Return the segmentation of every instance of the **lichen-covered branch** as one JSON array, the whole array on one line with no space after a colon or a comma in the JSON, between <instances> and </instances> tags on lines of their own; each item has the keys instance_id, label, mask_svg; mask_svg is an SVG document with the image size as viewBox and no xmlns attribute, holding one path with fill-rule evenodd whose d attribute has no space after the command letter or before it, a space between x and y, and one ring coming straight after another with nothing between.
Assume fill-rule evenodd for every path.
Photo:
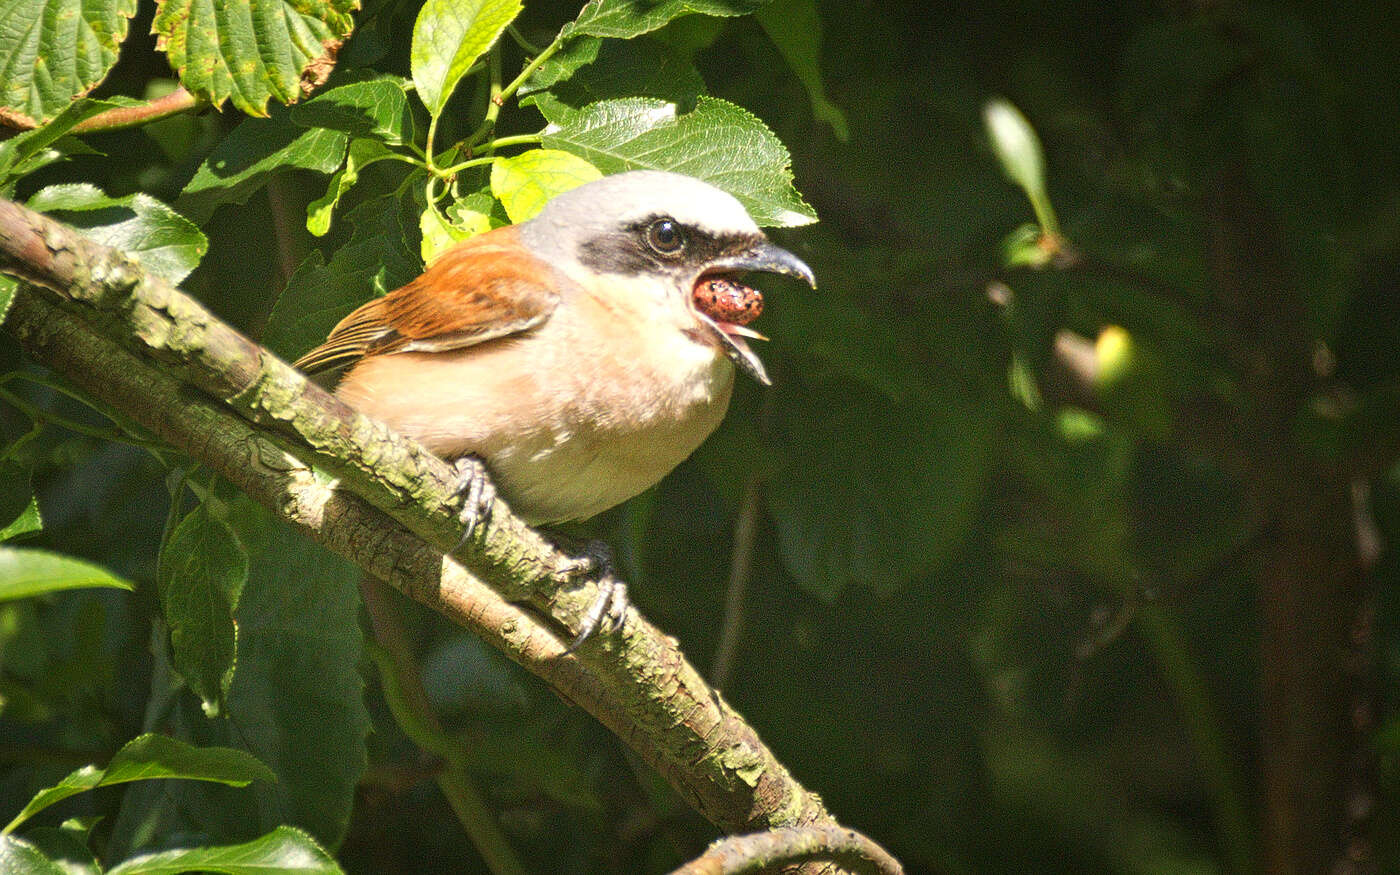
<instances>
[{"instance_id":1,"label":"lichen-covered branch","mask_svg":"<svg viewBox=\"0 0 1400 875\"><path fill-rule=\"evenodd\" d=\"M28 352L99 399L211 467L322 543L487 640L596 716L662 774L697 810L726 832L815 824L835 825L817 797L799 785L746 723L708 686L671 641L632 609L618 632L594 637L572 656L565 653L563 629L573 629L597 596L596 581L570 581L560 573L570 560L499 503L462 551L463 563L443 556L459 539L452 468L418 446L350 409L163 281L146 274L128 257L86 240L75 231L15 204L0 200L0 270L53 291L23 288L6 323ZM332 491L311 475L312 465L338 479ZM542 624L523 604L552 619L559 627Z\"/></svg>"}]
</instances>

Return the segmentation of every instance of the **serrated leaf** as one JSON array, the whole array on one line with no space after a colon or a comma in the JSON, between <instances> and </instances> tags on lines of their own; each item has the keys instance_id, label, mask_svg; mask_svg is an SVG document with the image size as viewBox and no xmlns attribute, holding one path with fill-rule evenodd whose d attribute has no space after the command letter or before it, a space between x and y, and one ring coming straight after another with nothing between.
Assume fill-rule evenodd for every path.
<instances>
[{"instance_id":1,"label":"serrated leaf","mask_svg":"<svg viewBox=\"0 0 1400 875\"><path fill-rule=\"evenodd\" d=\"M157 580L163 615L168 626L174 663L184 680L201 699L206 712L211 716L220 713L235 669L238 632L233 616L248 574L248 555L227 523L212 512L207 500L188 514L174 529L161 552L157 573Z\"/></svg>"},{"instance_id":2,"label":"serrated leaf","mask_svg":"<svg viewBox=\"0 0 1400 875\"><path fill-rule=\"evenodd\" d=\"M304 103L291 107L291 119L299 125L337 130L358 138L372 138L388 144L401 144L414 142L415 130L413 115L410 111L404 79L386 77L347 84L329 90Z\"/></svg>"},{"instance_id":3,"label":"serrated leaf","mask_svg":"<svg viewBox=\"0 0 1400 875\"><path fill-rule=\"evenodd\" d=\"M8 197L14 181L42 167L61 159L67 152L66 143L76 143L80 141L62 139L79 123L99 113L126 104L122 101L103 101L84 98L74 101L44 126L20 133L6 140L0 141L0 193Z\"/></svg>"},{"instance_id":4,"label":"serrated leaf","mask_svg":"<svg viewBox=\"0 0 1400 875\"><path fill-rule=\"evenodd\" d=\"M133 0L0 0L0 114L26 126L43 123L67 108L74 98L85 95L105 77L115 62L138 3Z\"/></svg>"},{"instance_id":5,"label":"serrated leaf","mask_svg":"<svg viewBox=\"0 0 1400 875\"><path fill-rule=\"evenodd\" d=\"M27 506L10 523L0 530L0 542L12 540L43 530L42 517L40 513L37 498L31 496Z\"/></svg>"},{"instance_id":6,"label":"serrated leaf","mask_svg":"<svg viewBox=\"0 0 1400 875\"><path fill-rule=\"evenodd\" d=\"M269 98L288 104L302 96L304 88L322 83L334 65L335 54L353 29L352 12L360 6L358 0L248 0L236 3L208 2L204 0L158 0L152 31L157 37L157 48L166 51L185 88L217 106L228 100L246 114L265 117Z\"/></svg>"},{"instance_id":7,"label":"serrated leaf","mask_svg":"<svg viewBox=\"0 0 1400 875\"><path fill-rule=\"evenodd\" d=\"M175 209L199 224L204 224L219 206L228 203L243 203L273 176L297 169L310 170L328 174L338 169L345 159L348 138L343 132L319 128L304 128L291 122L284 111L266 119L246 119L225 138L202 163L179 197Z\"/></svg>"},{"instance_id":8,"label":"serrated leaf","mask_svg":"<svg viewBox=\"0 0 1400 875\"><path fill-rule=\"evenodd\" d=\"M591 0L583 8L575 20L565 25L560 34L561 37L584 35L628 39L660 28L675 18L696 13L719 17L731 17L749 14L763 5L768 0L658 0Z\"/></svg>"},{"instance_id":9,"label":"serrated leaf","mask_svg":"<svg viewBox=\"0 0 1400 875\"><path fill-rule=\"evenodd\" d=\"M761 226L798 226L816 221L815 214L793 188L789 152L762 122L742 108L717 98L700 97L693 111L679 115L674 104L653 98L629 98L596 102L548 126L543 133L543 145L576 153L607 174L636 169L666 170L697 177L733 194Z\"/></svg>"},{"instance_id":10,"label":"serrated leaf","mask_svg":"<svg viewBox=\"0 0 1400 875\"><path fill-rule=\"evenodd\" d=\"M292 360L325 339L331 328L353 309L371 298L403 285L416 275L422 266L407 247L405 221L399 201L390 195L358 205L349 215L354 227L350 242L335 252L328 264L319 251L312 252L298 267L273 306L263 338L264 345L287 360Z\"/></svg>"},{"instance_id":11,"label":"serrated leaf","mask_svg":"<svg viewBox=\"0 0 1400 875\"><path fill-rule=\"evenodd\" d=\"M965 538L982 490L983 477L992 457L991 414L972 398L950 394L938 404L923 398L896 405L854 384L842 384L839 395L820 391L817 398L788 386L780 403L779 445L789 464L763 484L785 563L802 588L830 602L850 583L860 583L886 593L939 566ZM841 396L842 402L834 406L819 399ZM821 403L826 412L813 418L810 411Z\"/></svg>"},{"instance_id":12,"label":"serrated leaf","mask_svg":"<svg viewBox=\"0 0 1400 875\"><path fill-rule=\"evenodd\" d=\"M245 751L219 747L196 747L163 735L147 734L131 740L118 751L104 770L90 765L75 770L57 784L39 791L5 828L8 833L40 811L74 795L104 786L158 778L207 781L242 787L254 781L276 781L275 776L267 767Z\"/></svg>"},{"instance_id":13,"label":"serrated leaf","mask_svg":"<svg viewBox=\"0 0 1400 875\"><path fill-rule=\"evenodd\" d=\"M14 278L4 275L0 275L0 326L3 326L6 317L18 287L18 282Z\"/></svg>"},{"instance_id":14,"label":"serrated leaf","mask_svg":"<svg viewBox=\"0 0 1400 875\"><path fill-rule=\"evenodd\" d=\"M236 845L188 848L163 851L134 857L109 869L107 875L172 875L193 871L223 872L227 875L263 875L270 872L315 875L338 875L342 870L331 855L305 833L289 826L281 826L271 832L252 841Z\"/></svg>"},{"instance_id":15,"label":"serrated leaf","mask_svg":"<svg viewBox=\"0 0 1400 875\"><path fill-rule=\"evenodd\" d=\"M603 174L587 161L568 152L549 149L533 149L512 157L495 159L492 163L490 181L492 192L499 199L513 223L524 222L538 214L550 199L579 185L601 178Z\"/></svg>"},{"instance_id":16,"label":"serrated leaf","mask_svg":"<svg viewBox=\"0 0 1400 875\"><path fill-rule=\"evenodd\" d=\"M88 587L104 587L133 590L132 584L101 567L79 559L39 549L0 546L0 601L18 599L51 592Z\"/></svg>"},{"instance_id":17,"label":"serrated leaf","mask_svg":"<svg viewBox=\"0 0 1400 875\"><path fill-rule=\"evenodd\" d=\"M0 459L0 530L8 529L20 516L33 500L33 492L31 484L31 472L28 466L20 464L12 459Z\"/></svg>"},{"instance_id":18,"label":"serrated leaf","mask_svg":"<svg viewBox=\"0 0 1400 875\"><path fill-rule=\"evenodd\" d=\"M207 239L197 226L160 201L141 192L122 198L110 198L94 186L86 183L50 186L37 192L28 202L29 208L48 213L59 213L58 218L76 227L87 237L132 256L146 269L176 285L197 267L208 247Z\"/></svg>"},{"instance_id":19,"label":"serrated leaf","mask_svg":"<svg viewBox=\"0 0 1400 875\"><path fill-rule=\"evenodd\" d=\"M694 108L697 98L706 91L703 79L692 62L670 46L648 38L624 41L585 37L571 40L542 66L521 90L521 105L536 105L548 121L559 122L571 112L598 101L627 97L652 97L674 103L680 112L687 112Z\"/></svg>"},{"instance_id":20,"label":"serrated leaf","mask_svg":"<svg viewBox=\"0 0 1400 875\"><path fill-rule=\"evenodd\" d=\"M843 112L826 97L819 64L822 27L815 0L773 0L755 13L757 20L807 92L814 117L829 125L838 140L845 142L849 136L849 128Z\"/></svg>"},{"instance_id":21,"label":"serrated leaf","mask_svg":"<svg viewBox=\"0 0 1400 875\"><path fill-rule=\"evenodd\" d=\"M412 76L419 97L434 117L440 115L457 84L481 54L490 48L522 8L521 0L426 0L419 12L414 28L410 55Z\"/></svg>"},{"instance_id":22,"label":"serrated leaf","mask_svg":"<svg viewBox=\"0 0 1400 875\"><path fill-rule=\"evenodd\" d=\"M0 872L15 875L69 875L65 869L32 843L11 835L0 835Z\"/></svg>"}]
</instances>

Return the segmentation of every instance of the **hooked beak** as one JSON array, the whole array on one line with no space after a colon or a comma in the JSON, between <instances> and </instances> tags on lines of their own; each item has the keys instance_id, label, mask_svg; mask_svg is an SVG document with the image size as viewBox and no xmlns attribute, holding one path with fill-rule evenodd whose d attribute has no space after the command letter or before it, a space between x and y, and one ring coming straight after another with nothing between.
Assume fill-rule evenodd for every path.
<instances>
[{"instance_id":1,"label":"hooked beak","mask_svg":"<svg viewBox=\"0 0 1400 875\"><path fill-rule=\"evenodd\" d=\"M814 289L816 288L816 279L810 267L792 253L766 240L762 241L737 254L720 258L710 263L708 271L748 271L780 274L801 279Z\"/></svg>"},{"instance_id":2,"label":"hooked beak","mask_svg":"<svg viewBox=\"0 0 1400 875\"><path fill-rule=\"evenodd\" d=\"M800 278L815 290L816 282L812 269L790 251L764 240L739 253L717 259L707 266L705 273L767 272ZM715 320L697 311L696 316L714 332L726 354L738 368L764 386L771 386L772 382L758 357L743 338L767 340L763 335L744 326Z\"/></svg>"}]
</instances>

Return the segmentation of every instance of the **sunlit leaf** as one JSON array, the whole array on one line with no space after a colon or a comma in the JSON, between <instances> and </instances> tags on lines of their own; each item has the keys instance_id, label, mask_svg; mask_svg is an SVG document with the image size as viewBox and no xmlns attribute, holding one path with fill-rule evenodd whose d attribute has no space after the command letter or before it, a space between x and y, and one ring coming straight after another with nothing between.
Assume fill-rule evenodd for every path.
<instances>
[{"instance_id":1,"label":"sunlit leaf","mask_svg":"<svg viewBox=\"0 0 1400 875\"><path fill-rule=\"evenodd\" d=\"M172 875L193 871L218 872L227 875L263 875L274 872L295 875L335 875L342 872L336 860L308 834L292 827L280 826L270 833L248 842L236 845L186 848L162 851L131 858L107 870L109 875Z\"/></svg>"},{"instance_id":2,"label":"sunlit leaf","mask_svg":"<svg viewBox=\"0 0 1400 875\"><path fill-rule=\"evenodd\" d=\"M197 267L208 248L208 240L197 226L160 201L142 192L120 198L110 198L94 186L84 182L46 187L34 195L27 203L30 208L48 213L56 213L61 220L78 228L89 238L134 257L142 267L174 284L178 283Z\"/></svg>"},{"instance_id":3,"label":"sunlit leaf","mask_svg":"<svg viewBox=\"0 0 1400 875\"><path fill-rule=\"evenodd\" d=\"M793 188L789 154L780 141L760 120L742 108L717 98L700 97L693 112L679 114L675 105L659 99L637 98L599 101L545 128L543 145L577 154L607 174L636 169L666 170L697 177L727 191L740 200L760 225L795 226L816 221L815 214Z\"/></svg>"},{"instance_id":4,"label":"sunlit leaf","mask_svg":"<svg viewBox=\"0 0 1400 875\"><path fill-rule=\"evenodd\" d=\"M291 107L291 119L299 125L337 130L355 137L372 138L388 144L401 144L413 141L415 128L404 81L395 76L351 83L330 89L305 102Z\"/></svg>"},{"instance_id":5,"label":"sunlit leaf","mask_svg":"<svg viewBox=\"0 0 1400 875\"><path fill-rule=\"evenodd\" d=\"M440 115L457 84L479 57L494 44L506 27L522 9L522 0L426 0L420 10L414 29L410 55L413 80L419 97L432 115Z\"/></svg>"},{"instance_id":6,"label":"sunlit leaf","mask_svg":"<svg viewBox=\"0 0 1400 875\"><path fill-rule=\"evenodd\" d=\"M10 831L42 810L72 796L98 787L156 778L208 781L242 787L254 781L275 781L275 776L262 763L244 751L219 747L197 747L163 735L147 734L131 740L118 751L105 769L89 765L75 770L57 784L39 791L8 825L5 831Z\"/></svg>"},{"instance_id":7,"label":"sunlit leaf","mask_svg":"<svg viewBox=\"0 0 1400 875\"><path fill-rule=\"evenodd\" d=\"M730 17L748 14L761 7L766 0L591 0L582 9L576 19L562 29L561 36L587 35L625 39L656 30L676 18L695 13L721 17Z\"/></svg>"},{"instance_id":8,"label":"sunlit leaf","mask_svg":"<svg viewBox=\"0 0 1400 875\"><path fill-rule=\"evenodd\" d=\"M304 89L323 82L333 67L336 53L353 28L352 12L360 6L358 0L248 0L236 3L212 3L201 0L158 0L158 10L152 25L158 48L166 51L183 84L192 93L218 105L229 99L239 110L254 116L266 116L268 99L289 104L302 96Z\"/></svg>"},{"instance_id":9,"label":"sunlit leaf","mask_svg":"<svg viewBox=\"0 0 1400 875\"><path fill-rule=\"evenodd\" d=\"M48 120L67 108L73 99L86 94L105 77L116 61L131 18L137 10L137 0L0 0L0 115L28 127Z\"/></svg>"},{"instance_id":10,"label":"sunlit leaf","mask_svg":"<svg viewBox=\"0 0 1400 875\"><path fill-rule=\"evenodd\" d=\"M553 149L533 149L513 157L496 159L491 166L491 189L503 205L512 222L519 223L534 217L550 199L579 185L601 178L601 172L585 160L571 153Z\"/></svg>"},{"instance_id":11,"label":"sunlit leaf","mask_svg":"<svg viewBox=\"0 0 1400 875\"><path fill-rule=\"evenodd\" d=\"M90 587L105 587L129 590L135 589L132 584L101 567L86 561L40 549L0 546L0 601L29 597L40 594L65 590Z\"/></svg>"}]
</instances>

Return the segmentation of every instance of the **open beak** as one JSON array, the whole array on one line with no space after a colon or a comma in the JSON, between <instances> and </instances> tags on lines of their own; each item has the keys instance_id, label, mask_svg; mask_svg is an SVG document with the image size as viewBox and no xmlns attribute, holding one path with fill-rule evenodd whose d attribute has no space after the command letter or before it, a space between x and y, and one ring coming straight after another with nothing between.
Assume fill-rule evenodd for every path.
<instances>
[{"instance_id":1,"label":"open beak","mask_svg":"<svg viewBox=\"0 0 1400 875\"><path fill-rule=\"evenodd\" d=\"M791 252L764 240L739 253L716 259L707 266L705 274L723 273L766 272L795 277L803 280L813 288L817 287L812 269ZM727 355L739 369L763 385L768 387L772 384L760 360L744 338L767 340L763 335L744 326L715 320L697 311L696 316L714 331Z\"/></svg>"}]
</instances>

